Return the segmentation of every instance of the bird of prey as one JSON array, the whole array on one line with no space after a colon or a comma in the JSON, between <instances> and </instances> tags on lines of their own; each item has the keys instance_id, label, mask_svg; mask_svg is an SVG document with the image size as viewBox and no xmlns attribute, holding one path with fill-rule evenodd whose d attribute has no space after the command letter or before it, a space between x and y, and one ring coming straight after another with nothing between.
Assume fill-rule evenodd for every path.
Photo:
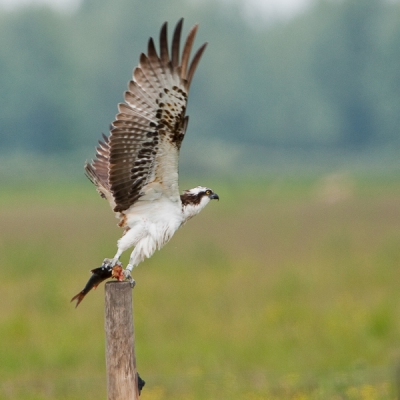
<instances>
[{"instance_id":1,"label":"bird of prey","mask_svg":"<svg viewBox=\"0 0 400 400\"><path fill-rule=\"evenodd\" d=\"M220 199L209 187L199 186L185 191L180 195L178 184L178 161L180 148L188 125L188 117L186 113L188 93L194 74L207 43L203 44L197 51L190 62L190 54L198 27L197 24L190 30L180 55L180 42L183 18L175 26L170 52L168 47L167 30L167 22L162 27L160 33L160 47L158 55L153 39L149 38L147 54L141 53L139 65L133 70L133 76L124 95L125 102L118 105L118 113L115 120L111 125L109 137L104 135L97 148L96 158L84 166L88 177L96 186L101 196L108 200L119 221L119 226L124 229L123 235L118 241L118 250L113 258L106 258L103 263L103 268L111 268L120 265L120 255L129 248L134 247L127 266L118 277L119 281L126 279L133 283L131 272L133 268L167 243L178 229L199 212L213 199Z\"/></svg>"}]
</instances>

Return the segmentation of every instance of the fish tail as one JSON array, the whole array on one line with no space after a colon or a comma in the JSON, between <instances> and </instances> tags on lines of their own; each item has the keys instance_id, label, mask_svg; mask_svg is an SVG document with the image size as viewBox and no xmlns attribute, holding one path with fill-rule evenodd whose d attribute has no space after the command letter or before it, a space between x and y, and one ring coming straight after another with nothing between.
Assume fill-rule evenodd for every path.
<instances>
[{"instance_id":1,"label":"fish tail","mask_svg":"<svg viewBox=\"0 0 400 400\"><path fill-rule=\"evenodd\" d=\"M86 294L83 290L80 292L71 299L71 303L72 302L75 300L77 301L76 304L75 308L77 308L80 303L83 299L85 296Z\"/></svg>"}]
</instances>

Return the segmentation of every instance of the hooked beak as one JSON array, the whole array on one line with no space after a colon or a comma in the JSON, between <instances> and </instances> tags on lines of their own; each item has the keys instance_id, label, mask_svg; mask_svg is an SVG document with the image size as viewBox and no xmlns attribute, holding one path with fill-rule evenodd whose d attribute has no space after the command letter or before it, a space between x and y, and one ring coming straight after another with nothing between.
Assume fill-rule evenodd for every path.
<instances>
[{"instance_id":1,"label":"hooked beak","mask_svg":"<svg viewBox=\"0 0 400 400\"><path fill-rule=\"evenodd\" d=\"M215 193L211 194L209 197L212 201L212 199L216 199L219 200L219 196Z\"/></svg>"}]
</instances>

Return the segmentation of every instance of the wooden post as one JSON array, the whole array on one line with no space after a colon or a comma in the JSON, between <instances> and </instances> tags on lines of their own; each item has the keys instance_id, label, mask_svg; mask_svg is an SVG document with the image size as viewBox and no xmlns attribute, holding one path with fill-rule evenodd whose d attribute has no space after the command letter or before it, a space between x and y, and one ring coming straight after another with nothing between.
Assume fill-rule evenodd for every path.
<instances>
[{"instance_id":1,"label":"wooden post","mask_svg":"<svg viewBox=\"0 0 400 400\"><path fill-rule=\"evenodd\" d=\"M111 281L106 283L105 288L105 322L106 344L106 359L108 400L137 400L139 399L135 352L134 345L133 306L132 305L132 288L129 282L123 282Z\"/></svg>"}]
</instances>

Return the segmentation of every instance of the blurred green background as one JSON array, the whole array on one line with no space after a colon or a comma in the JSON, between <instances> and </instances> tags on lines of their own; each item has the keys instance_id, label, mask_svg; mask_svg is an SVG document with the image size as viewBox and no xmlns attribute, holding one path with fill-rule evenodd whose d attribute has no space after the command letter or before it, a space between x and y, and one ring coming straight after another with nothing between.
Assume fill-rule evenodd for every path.
<instances>
[{"instance_id":1,"label":"blurred green background","mask_svg":"<svg viewBox=\"0 0 400 400\"><path fill-rule=\"evenodd\" d=\"M203 184L213 188L221 197L175 235L169 245L135 269L134 303L138 369L147 383L142 396L143 400L184 399L396 399L399 374L400 301L398 288L400 279L400 134L400 5L399 1L367 0L315 1L297 13L278 18L255 12L240 1L83 0L76 8L61 12L43 4L0 10L0 220L1 292L0 323L0 399L97 399L106 397L104 346L103 285L88 295L77 310L68 300L84 286L90 271L114 253L121 232L111 211L83 175L83 162L92 157L101 132L107 132L132 71L150 36L156 37L165 19L171 28L181 16L185 17L185 33L196 21L201 25L196 43L209 42L191 88L188 112L191 118L180 161L181 189Z\"/></svg>"}]
</instances>

